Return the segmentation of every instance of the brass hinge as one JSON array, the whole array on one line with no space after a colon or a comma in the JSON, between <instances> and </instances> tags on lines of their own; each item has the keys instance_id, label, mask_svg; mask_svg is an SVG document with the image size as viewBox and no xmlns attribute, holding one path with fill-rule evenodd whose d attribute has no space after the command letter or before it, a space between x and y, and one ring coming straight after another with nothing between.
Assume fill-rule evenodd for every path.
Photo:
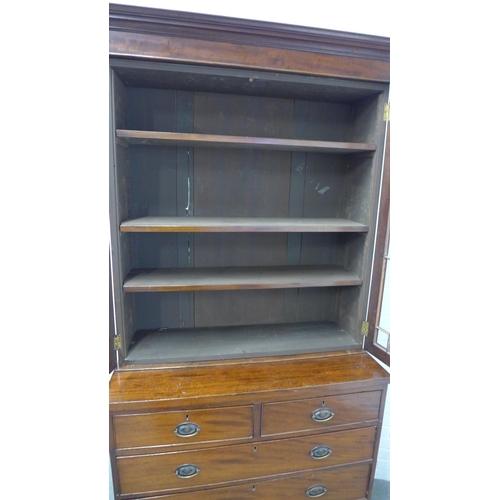
<instances>
[{"instance_id":1,"label":"brass hinge","mask_svg":"<svg viewBox=\"0 0 500 500\"><path fill-rule=\"evenodd\" d=\"M114 349L116 350L120 350L122 347L122 340L121 335L118 335L114 337Z\"/></svg>"},{"instance_id":2,"label":"brass hinge","mask_svg":"<svg viewBox=\"0 0 500 500\"><path fill-rule=\"evenodd\" d=\"M367 336L369 332L369 322L365 321L363 321L361 327L361 334L365 336Z\"/></svg>"},{"instance_id":3,"label":"brass hinge","mask_svg":"<svg viewBox=\"0 0 500 500\"><path fill-rule=\"evenodd\" d=\"M383 121L390 121L390 103L386 103L385 102L384 107Z\"/></svg>"}]
</instances>

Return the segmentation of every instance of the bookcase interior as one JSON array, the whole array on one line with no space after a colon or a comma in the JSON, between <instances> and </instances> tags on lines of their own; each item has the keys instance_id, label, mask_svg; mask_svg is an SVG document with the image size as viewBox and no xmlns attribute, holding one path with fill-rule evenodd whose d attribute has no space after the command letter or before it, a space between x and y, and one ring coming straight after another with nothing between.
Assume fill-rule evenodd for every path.
<instances>
[{"instance_id":1,"label":"bookcase interior","mask_svg":"<svg viewBox=\"0 0 500 500\"><path fill-rule=\"evenodd\" d=\"M387 90L384 84L239 69L111 59L112 127L116 136L111 180L113 264L118 327L122 334L123 364L149 363L261 356L360 348L362 341L360 330L366 307L374 236L383 139L381 118Z\"/></svg>"}]
</instances>

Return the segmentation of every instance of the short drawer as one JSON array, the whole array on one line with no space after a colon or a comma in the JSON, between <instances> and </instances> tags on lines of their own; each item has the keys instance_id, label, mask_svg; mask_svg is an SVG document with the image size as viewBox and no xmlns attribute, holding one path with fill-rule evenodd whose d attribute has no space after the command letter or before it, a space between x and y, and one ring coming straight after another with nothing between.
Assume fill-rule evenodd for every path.
<instances>
[{"instance_id":1,"label":"short drawer","mask_svg":"<svg viewBox=\"0 0 500 500\"><path fill-rule=\"evenodd\" d=\"M200 487L207 484L213 485L240 480L252 480L290 472L296 472L371 460L373 454L376 427L368 427L359 429L305 437L197 450L162 453L153 455L123 456L117 458L122 495L155 493L181 491L186 488Z\"/></svg>"},{"instance_id":2,"label":"short drawer","mask_svg":"<svg viewBox=\"0 0 500 500\"><path fill-rule=\"evenodd\" d=\"M344 425L376 421L378 419L381 400L381 391L372 391L370 392L354 393L350 394L277 403L263 404L262 409L262 417L261 432L263 436L267 436L319 429L328 429Z\"/></svg>"},{"instance_id":3,"label":"short drawer","mask_svg":"<svg viewBox=\"0 0 500 500\"><path fill-rule=\"evenodd\" d=\"M246 438L251 438L253 434L253 406L248 406L236 407L192 410L128 415L114 415L113 422L116 449L126 449L166 445L179 445L189 443L198 443Z\"/></svg>"}]
</instances>

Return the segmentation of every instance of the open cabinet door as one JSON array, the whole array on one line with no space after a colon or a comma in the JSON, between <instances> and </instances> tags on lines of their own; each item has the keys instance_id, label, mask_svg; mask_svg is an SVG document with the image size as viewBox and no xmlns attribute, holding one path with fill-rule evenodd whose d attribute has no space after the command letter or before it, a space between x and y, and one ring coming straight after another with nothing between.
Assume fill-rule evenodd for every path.
<instances>
[{"instance_id":1,"label":"open cabinet door","mask_svg":"<svg viewBox=\"0 0 500 500\"><path fill-rule=\"evenodd\" d=\"M367 316L367 321L369 325L368 332L364 346L366 350L388 366L390 366L390 350L389 307L389 280L390 258L389 254L390 232L389 214L390 210L390 121L387 121L387 127L385 152L377 231L371 287Z\"/></svg>"}]
</instances>

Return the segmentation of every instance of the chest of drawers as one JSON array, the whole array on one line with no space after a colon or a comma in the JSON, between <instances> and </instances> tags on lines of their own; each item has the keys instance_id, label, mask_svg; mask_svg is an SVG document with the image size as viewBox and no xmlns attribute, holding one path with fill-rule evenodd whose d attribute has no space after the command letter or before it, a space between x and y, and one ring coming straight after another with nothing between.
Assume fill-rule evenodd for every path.
<instances>
[{"instance_id":1,"label":"chest of drawers","mask_svg":"<svg viewBox=\"0 0 500 500\"><path fill-rule=\"evenodd\" d=\"M228 362L224 363L209 362L193 366L176 366L145 370L124 370L115 374L111 386L111 453L118 497L124 499L169 498L218 499L331 498L349 500L368 498L379 438L383 407L388 380L386 372L365 352L285 357L271 362L266 358L245 363Z\"/></svg>"}]
</instances>

